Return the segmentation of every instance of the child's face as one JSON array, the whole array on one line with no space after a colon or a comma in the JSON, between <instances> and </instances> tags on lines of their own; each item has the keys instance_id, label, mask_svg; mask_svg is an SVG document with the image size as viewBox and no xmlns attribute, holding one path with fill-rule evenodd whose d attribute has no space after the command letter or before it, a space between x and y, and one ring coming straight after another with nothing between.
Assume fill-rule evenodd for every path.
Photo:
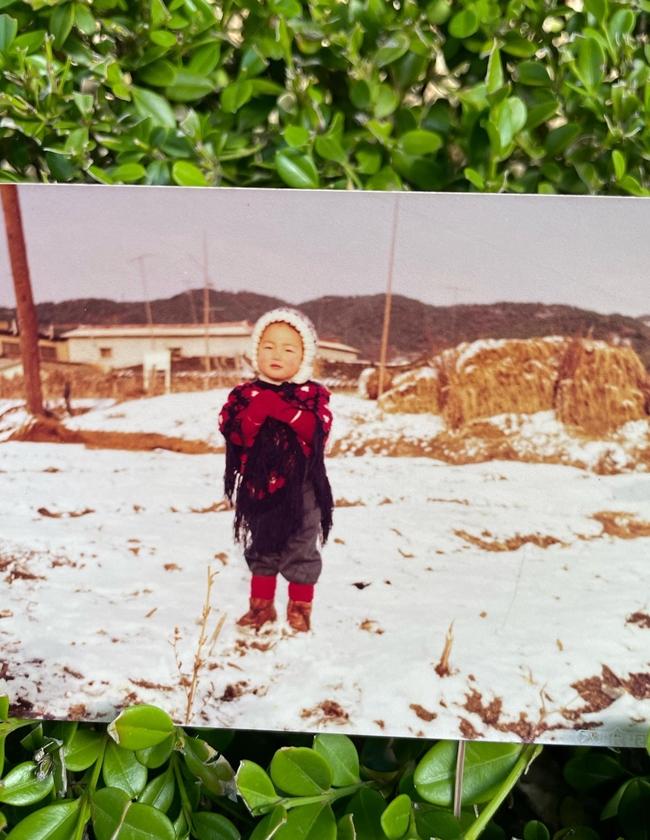
<instances>
[{"instance_id":1,"label":"child's face","mask_svg":"<svg viewBox=\"0 0 650 840\"><path fill-rule=\"evenodd\" d=\"M298 332L288 324L281 322L277 322L268 325L262 335L258 351L258 363L260 372L268 379L279 382L290 380L299 370L303 356L302 341Z\"/></svg>"}]
</instances>

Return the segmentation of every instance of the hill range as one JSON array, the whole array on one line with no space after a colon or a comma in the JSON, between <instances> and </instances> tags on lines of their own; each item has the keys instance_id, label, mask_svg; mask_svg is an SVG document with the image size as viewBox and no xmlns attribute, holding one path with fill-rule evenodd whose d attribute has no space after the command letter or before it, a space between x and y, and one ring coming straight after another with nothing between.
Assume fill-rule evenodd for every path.
<instances>
[{"instance_id":1,"label":"hill range","mask_svg":"<svg viewBox=\"0 0 650 840\"><path fill-rule=\"evenodd\" d=\"M627 339L650 371L650 325L642 319L614 313L606 314L560 304L500 302L489 304L461 304L450 306L435 306L400 295L393 295L389 341L389 358L410 357L436 352L446 347L483 338L529 338L550 335L585 336L613 341L616 337ZM384 312L384 295L344 296L325 296L298 304L290 304L279 298L248 292L225 292L209 291L210 321L254 321L268 309L283 305L295 306L312 319L321 338L339 341L358 348L363 359L378 359ZM40 327L45 331L52 326L56 333L80 325L147 323L147 312L143 301L125 302L96 298L82 298L57 302L41 303L36 306ZM196 289L167 298L150 301L152 320L156 323L203 323L203 289ZM12 320L16 310L0 307L0 320Z\"/></svg>"}]
</instances>

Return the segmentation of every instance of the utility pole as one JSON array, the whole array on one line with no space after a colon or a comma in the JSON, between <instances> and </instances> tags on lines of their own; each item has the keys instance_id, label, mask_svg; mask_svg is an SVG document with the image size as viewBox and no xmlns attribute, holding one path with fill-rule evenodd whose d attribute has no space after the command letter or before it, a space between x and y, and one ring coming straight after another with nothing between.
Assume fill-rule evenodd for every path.
<instances>
[{"instance_id":1,"label":"utility pole","mask_svg":"<svg viewBox=\"0 0 650 840\"><path fill-rule=\"evenodd\" d=\"M210 290L211 284L209 279L208 264L207 237L204 229L203 234L203 260L200 264L193 255L188 253L187 256L193 261L202 269L203 285L203 316L205 348L204 353L204 368L206 376L204 382L204 388L207 389L209 384L208 376L211 369L211 364L209 334L211 321L210 312Z\"/></svg>"},{"instance_id":2,"label":"utility pole","mask_svg":"<svg viewBox=\"0 0 650 840\"><path fill-rule=\"evenodd\" d=\"M399 204L399 193L396 193L394 202L392 231L389 255L389 263L382 334L380 352L380 359L378 381L378 392L377 399L381 397L383 390L389 330L392 300L392 283L394 267L394 257L397 225Z\"/></svg>"},{"instance_id":3,"label":"utility pole","mask_svg":"<svg viewBox=\"0 0 650 840\"><path fill-rule=\"evenodd\" d=\"M143 290L145 309L147 320L150 330L150 342L153 350L154 345L154 332L151 305L148 294L145 270L143 261L146 257L155 256L150 253L139 254L129 262L138 262Z\"/></svg>"},{"instance_id":4,"label":"utility pole","mask_svg":"<svg viewBox=\"0 0 650 840\"><path fill-rule=\"evenodd\" d=\"M24 234L17 186L13 184L0 184L0 188L10 262L15 292L17 317L19 328L21 353L25 386L25 395L28 411L35 416L43 416L44 412L40 377L40 363L38 341L38 322L32 293Z\"/></svg>"}]
</instances>

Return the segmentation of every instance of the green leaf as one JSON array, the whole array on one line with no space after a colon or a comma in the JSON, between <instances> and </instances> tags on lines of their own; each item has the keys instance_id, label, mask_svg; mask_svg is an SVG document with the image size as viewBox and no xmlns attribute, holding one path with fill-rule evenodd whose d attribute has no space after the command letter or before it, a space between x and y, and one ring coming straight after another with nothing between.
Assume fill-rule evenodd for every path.
<instances>
[{"instance_id":1,"label":"green leaf","mask_svg":"<svg viewBox=\"0 0 650 840\"><path fill-rule=\"evenodd\" d=\"M489 95L503 88L504 80L503 70L501 62L500 51L495 42L489 57L486 78L486 88Z\"/></svg>"},{"instance_id":2,"label":"green leaf","mask_svg":"<svg viewBox=\"0 0 650 840\"><path fill-rule=\"evenodd\" d=\"M600 23L604 22L608 16L608 0L585 0L585 9L596 18L596 20Z\"/></svg>"},{"instance_id":3,"label":"green leaf","mask_svg":"<svg viewBox=\"0 0 650 840\"><path fill-rule=\"evenodd\" d=\"M107 787L118 788L126 792L130 798L135 798L143 791L147 781L147 769L138 762L134 752L123 748L114 743L108 742L102 767L102 777Z\"/></svg>"},{"instance_id":4,"label":"green leaf","mask_svg":"<svg viewBox=\"0 0 650 840\"><path fill-rule=\"evenodd\" d=\"M330 805L326 803L318 803L316 804L297 807L289 811L286 823L282 825L274 836L276 840L336 840L336 822Z\"/></svg>"},{"instance_id":5,"label":"green leaf","mask_svg":"<svg viewBox=\"0 0 650 840\"><path fill-rule=\"evenodd\" d=\"M6 14L2 14L0 17L0 53L7 52L17 33L18 24L16 19Z\"/></svg>"},{"instance_id":6,"label":"green leaf","mask_svg":"<svg viewBox=\"0 0 650 840\"><path fill-rule=\"evenodd\" d=\"M309 155L299 153L295 150L289 149L283 149L276 152L275 161L277 171L281 178L289 187L298 188L317 188L320 186L318 172L312 159Z\"/></svg>"},{"instance_id":7,"label":"green leaf","mask_svg":"<svg viewBox=\"0 0 650 840\"><path fill-rule=\"evenodd\" d=\"M104 738L104 735L100 732L85 727L77 729L70 743L65 749L65 760L66 766L70 771L77 772L83 771L92 765L96 761L99 756Z\"/></svg>"},{"instance_id":8,"label":"green leaf","mask_svg":"<svg viewBox=\"0 0 650 840\"><path fill-rule=\"evenodd\" d=\"M247 760L243 760L238 768L235 778L238 793L242 798L250 812L254 815L270 810L280 799L276 792L271 780L264 770L254 762Z\"/></svg>"},{"instance_id":9,"label":"green leaf","mask_svg":"<svg viewBox=\"0 0 650 840\"><path fill-rule=\"evenodd\" d=\"M380 148L369 144L364 144L358 148L355 153L355 157L358 163L358 173L371 175L379 171L381 167L383 156Z\"/></svg>"},{"instance_id":10,"label":"green leaf","mask_svg":"<svg viewBox=\"0 0 650 840\"><path fill-rule=\"evenodd\" d=\"M345 163L347 159L346 153L338 140L329 134L316 137L314 145L315 149L319 156L326 160L330 160L339 163Z\"/></svg>"},{"instance_id":11,"label":"green leaf","mask_svg":"<svg viewBox=\"0 0 650 840\"><path fill-rule=\"evenodd\" d=\"M94 99L91 94L82 94L76 91L75 90L72 94L73 99L80 113L85 116L91 113L93 109Z\"/></svg>"},{"instance_id":12,"label":"green leaf","mask_svg":"<svg viewBox=\"0 0 650 840\"><path fill-rule=\"evenodd\" d=\"M179 160L174 163L172 167L172 177L175 183L181 186L207 186L208 182L204 174L196 165L189 161L185 160Z\"/></svg>"},{"instance_id":13,"label":"green leaf","mask_svg":"<svg viewBox=\"0 0 650 840\"><path fill-rule=\"evenodd\" d=\"M69 2L56 6L50 18L50 31L54 36L54 47L59 50L62 47L71 31L74 22L75 12L73 3Z\"/></svg>"},{"instance_id":14,"label":"green leaf","mask_svg":"<svg viewBox=\"0 0 650 840\"><path fill-rule=\"evenodd\" d=\"M148 804L164 813L168 811L172 803L176 787L173 768L171 764L164 773L162 773L148 783L138 798L138 802L142 804Z\"/></svg>"},{"instance_id":15,"label":"green leaf","mask_svg":"<svg viewBox=\"0 0 650 840\"><path fill-rule=\"evenodd\" d=\"M13 42L13 51L24 50L29 54L37 50L42 46L47 31L40 29L42 30L35 30L18 35Z\"/></svg>"},{"instance_id":16,"label":"green leaf","mask_svg":"<svg viewBox=\"0 0 650 840\"><path fill-rule=\"evenodd\" d=\"M601 752L597 750L588 750L576 754L565 763L563 771L564 778L575 790L586 793L603 784L617 779L624 775L625 771L618 759L613 756ZM614 151L611 157L617 156L622 159L622 170L618 180L624 175L625 167L625 162L621 152ZM616 162L613 163L616 169Z\"/></svg>"},{"instance_id":17,"label":"green leaf","mask_svg":"<svg viewBox=\"0 0 650 840\"><path fill-rule=\"evenodd\" d=\"M371 104L371 93L370 88L367 82L363 80L359 80L351 83L350 88L350 98L355 107L361 110L367 110Z\"/></svg>"},{"instance_id":18,"label":"green leaf","mask_svg":"<svg viewBox=\"0 0 650 840\"><path fill-rule=\"evenodd\" d=\"M548 74L547 69L543 63L538 61L523 61L517 65L518 80L522 84L529 86L547 86L551 84L551 80Z\"/></svg>"},{"instance_id":19,"label":"green leaf","mask_svg":"<svg viewBox=\"0 0 650 840\"><path fill-rule=\"evenodd\" d=\"M405 33L397 32L392 34L379 48L375 56L374 63L376 67L380 68L388 65L396 61L400 58L408 51L410 43L409 37Z\"/></svg>"},{"instance_id":20,"label":"green leaf","mask_svg":"<svg viewBox=\"0 0 650 840\"><path fill-rule=\"evenodd\" d=\"M186 737L184 741L183 752L187 766L191 773L200 779L206 789L216 796L227 795L233 783L233 770L225 756L221 755L203 739Z\"/></svg>"},{"instance_id":21,"label":"green leaf","mask_svg":"<svg viewBox=\"0 0 650 840\"><path fill-rule=\"evenodd\" d=\"M568 123L552 130L547 136L545 146L549 155L554 156L564 151L580 133L581 127L575 123Z\"/></svg>"},{"instance_id":22,"label":"green leaf","mask_svg":"<svg viewBox=\"0 0 650 840\"><path fill-rule=\"evenodd\" d=\"M7 775L0 782L0 803L21 807L33 804L45 798L53 789L53 777L50 773L44 778L40 780L36 777L37 766L35 762L30 761L19 764L11 769Z\"/></svg>"},{"instance_id":23,"label":"green leaf","mask_svg":"<svg viewBox=\"0 0 650 840\"><path fill-rule=\"evenodd\" d=\"M287 143L287 144L294 148L299 148L307 144L310 135L308 130L302 126L298 125L289 125L283 130L282 135Z\"/></svg>"},{"instance_id":24,"label":"green leaf","mask_svg":"<svg viewBox=\"0 0 650 840\"><path fill-rule=\"evenodd\" d=\"M178 40L176 35L173 33L163 29L152 30L149 35L150 41L155 44L166 48L170 48L176 45Z\"/></svg>"},{"instance_id":25,"label":"green leaf","mask_svg":"<svg viewBox=\"0 0 650 840\"><path fill-rule=\"evenodd\" d=\"M463 173L467 180L475 186L478 190L483 191L485 190L485 181L483 176L479 172L474 169L469 167L464 168Z\"/></svg>"},{"instance_id":26,"label":"green leaf","mask_svg":"<svg viewBox=\"0 0 650 840\"><path fill-rule=\"evenodd\" d=\"M95 19L87 6L81 3L75 3L74 7L75 17L75 25L79 31L87 35L92 35L97 30L97 24Z\"/></svg>"},{"instance_id":27,"label":"green leaf","mask_svg":"<svg viewBox=\"0 0 650 840\"><path fill-rule=\"evenodd\" d=\"M538 44L533 40L524 39L516 30L511 30L505 33L501 49L504 52L515 57L528 58L534 55L538 48Z\"/></svg>"},{"instance_id":28,"label":"green leaf","mask_svg":"<svg viewBox=\"0 0 650 840\"><path fill-rule=\"evenodd\" d=\"M509 97L492 108L490 114L490 121L495 127L498 133L500 145L502 150L506 149L513 140L517 133L525 126L527 114L526 107L521 99L514 97Z\"/></svg>"},{"instance_id":29,"label":"green leaf","mask_svg":"<svg viewBox=\"0 0 650 840\"><path fill-rule=\"evenodd\" d=\"M93 829L98 840L177 840L172 824L166 815L149 805L131 803L128 796L124 791L109 786L95 792L92 802L92 819Z\"/></svg>"},{"instance_id":30,"label":"green leaf","mask_svg":"<svg viewBox=\"0 0 650 840\"><path fill-rule=\"evenodd\" d=\"M209 79L202 76L184 71L179 71L176 74L173 84L167 87L165 91L167 98L173 101L184 102L194 101L202 98L208 95L214 91L216 84Z\"/></svg>"},{"instance_id":31,"label":"green leaf","mask_svg":"<svg viewBox=\"0 0 650 840\"><path fill-rule=\"evenodd\" d=\"M131 90L135 107L140 116L150 118L153 124L170 128L176 128L176 120L173 112L168 102L161 96L151 91L138 87L132 86Z\"/></svg>"},{"instance_id":32,"label":"green leaf","mask_svg":"<svg viewBox=\"0 0 650 840\"><path fill-rule=\"evenodd\" d=\"M617 148L612 153L612 164L614 167L614 173L618 182L625 174L626 165L624 152L619 152Z\"/></svg>"},{"instance_id":33,"label":"green leaf","mask_svg":"<svg viewBox=\"0 0 650 840\"><path fill-rule=\"evenodd\" d=\"M621 8L615 12L608 24L608 31L611 39L616 45L620 44L624 37L632 33L636 24L636 17L633 11L628 8Z\"/></svg>"},{"instance_id":34,"label":"green leaf","mask_svg":"<svg viewBox=\"0 0 650 840\"><path fill-rule=\"evenodd\" d=\"M627 192L633 195L641 197L650 195L650 191L642 186L637 179L627 173L619 182L620 186Z\"/></svg>"},{"instance_id":35,"label":"green leaf","mask_svg":"<svg viewBox=\"0 0 650 840\"><path fill-rule=\"evenodd\" d=\"M77 822L80 800L74 800L55 803L33 812L19 822L7 836L6 840L69 840Z\"/></svg>"},{"instance_id":36,"label":"green leaf","mask_svg":"<svg viewBox=\"0 0 650 840\"><path fill-rule=\"evenodd\" d=\"M394 191L402 189L402 183L398 174L389 166L384 166L366 182L365 187L368 190L379 190Z\"/></svg>"},{"instance_id":37,"label":"green leaf","mask_svg":"<svg viewBox=\"0 0 650 840\"><path fill-rule=\"evenodd\" d=\"M399 105L399 97L396 91L387 84L380 84L376 89L374 100L373 113L377 119L382 119L393 113Z\"/></svg>"},{"instance_id":38,"label":"green leaf","mask_svg":"<svg viewBox=\"0 0 650 840\"><path fill-rule=\"evenodd\" d=\"M228 819L220 814L209 812L197 812L192 814L192 821L196 835L203 840L240 840L240 833L234 824Z\"/></svg>"},{"instance_id":39,"label":"green leaf","mask_svg":"<svg viewBox=\"0 0 650 840\"><path fill-rule=\"evenodd\" d=\"M358 840L354 822L354 818L352 814L346 814L340 818L337 824L337 840Z\"/></svg>"},{"instance_id":40,"label":"green leaf","mask_svg":"<svg viewBox=\"0 0 650 840\"><path fill-rule=\"evenodd\" d=\"M446 22L450 16L452 8L452 4L450 0L433 0L427 5L425 13L429 22L434 25L440 25Z\"/></svg>"},{"instance_id":41,"label":"green leaf","mask_svg":"<svg viewBox=\"0 0 650 840\"><path fill-rule=\"evenodd\" d=\"M542 822L535 820L529 820L524 827L523 836L523 840L550 840L550 834L547 828Z\"/></svg>"},{"instance_id":42,"label":"green leaf","mask_svg":"<svg viewBox=\"0 0 650 840\"><path fill-rule=\"evenodd\" d=\"M479 742L468 742L466 749L463 782L462 805L472 805L488 801L516 763L522 748L519 744ZM442 807L450 807L453 803L453 795L458 744L454 741L443 740L436 743L423 757L416 768L414 775L414 782L417 792L426 801Z\"/></svg>"},{"instance_id":43,"label":"green leaf","mask_svg":"<svg viewBox=\"0 0 650 840\"><path fill-rule=\"evenodd\" d=\"M146 175L146 171L144 166L138 163L125 163L110 170L110 175L114 183L123 183L125 184L134 183L143 179Z\"/></svg>"},{"instance_id":44,"label":"green leaf","mask_svg":"<svg viewBox=\"0 0 650 840\"><path fill-rule=\"evenodd\" d=\"M642 778L635 778L626 788L620 801L618 809L618 821L624 837L634 840L646 840L650 835L650 826L648 822L648 816L650 812L650 782Z\"/></svg>"},{"instance_id":45,"label":"green leaf","mask_svg":"<svg viewBox=\"0 0 650 840\"><path fill-rule=\"evenodd\" d=\"M223 89L221 93L221 107L227 113L235 113L247 102L251 99L254 90L252 81L247 79L234 82Z\"/></svg>"},{"instance_id":46,"label":"green leaf","mask_svg":"<svg viewBox=\"0 0 650 840\"><path fill-rule=\"evenodd\" d=\"M151 0L150 5L150 18L152 27L158 27L168 21L171 16L163 1L164 0Z\"/></svg>"},{"instance_id":47,"label":"green leaf","mask_svg":"<svg viewBox=\"0 0 650 840\"><path fill-rule=\"evenodd\" d=\"M275 837L280 828L287 822L287 812L281 805L277 805L263 820L261 820L256 826L249 840L270 840Z\"/></svg>"},{"instance_id":48,"label":"green leaf","mask_svg":"<svg viewBox=\"0 0 650 840\"><path fill-rule=\"evenodd\" d=\"M478 29L479 25L479 19L475 11L470 8L466 8L454 14L449 23L448 28L450 33L454 38L461 39L467 38L474 34Z\"/></svg>"},{"instance_id":49,"label":"green leaf","mask_svg":"<svg viewBox=\"0 0 650 840\"><path fill-rule=\"evenodd\" d=\"M378 838L382 837L381 818L385 805L384 799L378 791L368 788L362 788L351 799L346 809L346 813L352 813L357 836L361 838Z\"/></svg>"},{"instance_id":50,"label":"green leaf","mask_svg":"<svg viewBox=\"0 0 650 840\"><path fill-rule=\"evenodd\" d=\"M580 79L587 89L591 91L595 90L603 81L605 74L605 55L602 46L595 38L589 37L581 39L578 50L577 72Z\"/></svg>"},{"instance_id":51,"label":"green leaf","mask_svg":"<svg viewBox=\"0 0 650 840\"><path fill-rule=\"evenodd\" d=\"M435 132L419 129L407 132L400 136L398 141L401 148L409 155L423 155L435 153L442 147L443 143L442 138Z\"/></svg>"},{"instance_id":52,"label":"green leaf","mask_svg":"<svg viewBox=\"0 0 650 840\"><path fill-rule=\"evenodd\" d=\"M173 84L176 78L177 70L174 64L167 60L163 59L153 62L145 67L139 72L138 80L148 85L163 87Z\"/></svg>"},{"instance_id":53,"label":"green leaf","mask_svg":"<svg viewBox=\"0 0 650 840\"><path fill-rule=\"evenodd\" d=\"M332 773L325 759L314 750L306 747L284 747L277 750L271 762L270 771L271 779L276 787L293 796L309 796L319 794L329 789L332 783Z\"/></svg>"},{"instance_id":54,"label":"green leaf","mask_svg":"<svg viewBox=\"0 0 650 840\"><path fill-rule=\"evenodd\" d=\"M164 740L154 746L136 751L136 757L141 764L151 769L155 769L163 765L169 758L173 750L174 744L174 734L172 733ZM164 184L169 182L168 175L169 175L167 162L161 161L153 161L147 168L146 184Z\"/></svg>"},{"instance_id":55,"label":"green leaf","mask_svg":"<svg viewBox=\"0 0 650 840\"><path fill-rule=\"evenodd\" d=\"M344 735L330 734L319 734L314 739L313 749L327 762L332 774L332 785L336 787L342 787L355 784L359 781L359 760L357 750L351 739Z\"/></svg>"},{"instance_id":56,"label":"green leaf","mask_svg":"<svg viewBox=\"0 0 650 840\"><path fill-rule=\"evenodd\" d=\"M201 46L192 53L187 68L189 72L199 75L206 75L212 72L219 64L221 52L221 42L217 39Z\"/></svg>"},{"instance_id":57,"label":"green leaf","mask_svg":"<svg viewBox=\"0 0 650 840\"><path fill-rule=\"evenodd\" d=\"M401 840L407 832L409 826L411 815L411 800L408 795L402 794L393 799L381 815L381 826L388 840Z\"/></svg>"}]
</instances>

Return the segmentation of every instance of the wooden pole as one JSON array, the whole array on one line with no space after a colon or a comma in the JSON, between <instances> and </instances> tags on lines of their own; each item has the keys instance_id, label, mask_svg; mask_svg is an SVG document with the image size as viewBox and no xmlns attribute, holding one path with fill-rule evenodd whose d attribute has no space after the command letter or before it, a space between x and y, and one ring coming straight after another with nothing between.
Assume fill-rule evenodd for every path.
<instances>
[{"instance_id":1,"label":"wooden pole","mask_svg":"<svg viewBox=\"0 0 650 840\"><path fill-rule=\"evenodd\" d=\"M388 340L390 320L392 300L392 282L394 267L394 257L397 225L399 202L399 192L395 196L392 232L389 255L389 265L383 324L380 352L380 359L378 381L378 398L382 396L385 374L385 370Z\"/></svg>"},{"instance_id":2,"label":"wooden pole","mask_svg":"<svg viewBox=\"0 0 650 840\"><path fill-rule=\"evenodd\" d=\"M19 328L21 353L25 387L25 395L28 411L35 416L44 415L40 373L40 362L38 342L38 321L32 293L24 234L17 187L15 184L0 184L0 188L10 262L15 292L17 317Z\"/></svg>"},{"instance_id":3,"label":"wooden pole","mask_svg":"<svg viewBox=\"0 0 650 840\"><path fill-rule=\"evenodd\" d=\"M203 298L204 331L205 335L205 350L204 365L206 376L204 382L204 388L207 389L209 384L208 377L211 369L210 358L209 336L210 316L209 287L207 260L207 244L205 230L203 233L203 279L204 283Z\"/></svg>"}]
</instances>

